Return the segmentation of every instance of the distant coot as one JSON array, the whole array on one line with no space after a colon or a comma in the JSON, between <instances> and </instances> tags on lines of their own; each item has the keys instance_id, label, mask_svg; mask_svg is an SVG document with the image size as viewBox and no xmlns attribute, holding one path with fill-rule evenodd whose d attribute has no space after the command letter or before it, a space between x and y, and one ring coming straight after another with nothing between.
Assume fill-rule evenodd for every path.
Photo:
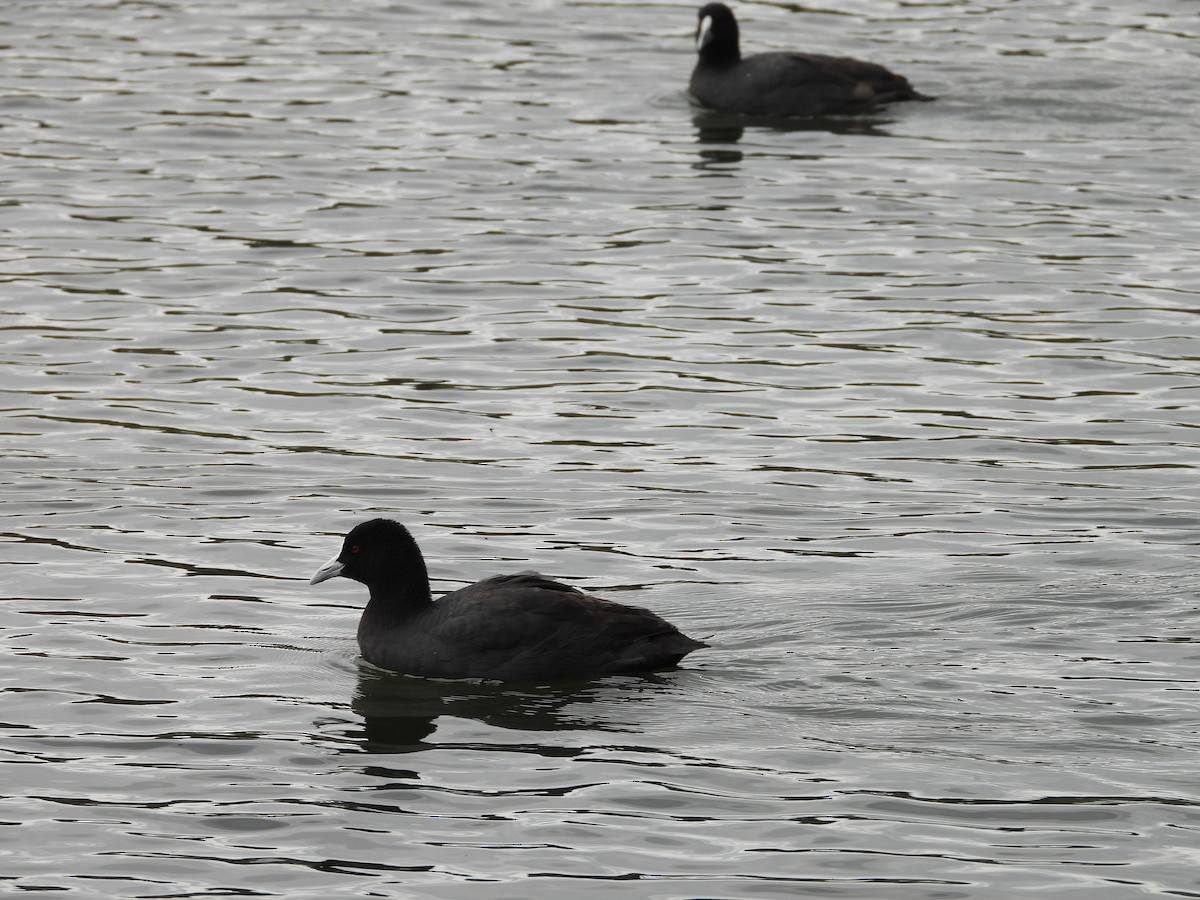
<instances>
[{"instance_id":1,"label":"distant coot","mask_svg":"<svg viewBox=\"0 0 1200 900\"><path fill-rule=\"evenodd\" d=\"M710 3L700 8L696 40L699 57L690 79L690 93L700 102L715 109L749 116L776 117L814 116L861 111L894 101L934 99L916 92L905 78L875 64L844 57L794 52L770 52L743 57L740 52L738 24L731 10L723 3Z\"/></svg>"},{"instance_id":2,"label":"distant coot","mask_svg":"<svg viewBox=\"0 0 1200 900\"><path fill-rule=\"evenodd\" d=\"M707 645L686 636L649 610L602 600L534 572L494 576L432 600L426 566L417 544L403 525L388 519L375 519L358 524L346 535L340 553L311 576L311 585L341 575L366 584L370 597L358 626L358 641L363 657L379 666L410 675L449 678L476 678L509 681L547 681L649 671L673 666L689 653Z\"/></svg>"}]
</instances>

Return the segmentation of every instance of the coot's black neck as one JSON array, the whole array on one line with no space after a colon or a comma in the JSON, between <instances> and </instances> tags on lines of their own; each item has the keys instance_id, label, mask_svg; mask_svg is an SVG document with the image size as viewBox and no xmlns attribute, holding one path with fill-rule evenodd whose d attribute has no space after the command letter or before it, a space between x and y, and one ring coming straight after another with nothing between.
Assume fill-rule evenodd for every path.
<instances>
[{"instance_id":1,"label":"coot's black neck","mask_svg":"<svg viewBox=\"0 0 1200 900\"><path fill-rule=\"evenodd\" d=\"M427 579L421 587L414 584L392 585L371 585L370 596L367 607L373 616L390 619L401 619L421 611L433 605Z\"/></svg>"},{"instance_id":2,"label":"coot's black neck","mask_svg":"<svg viewBox=\"0 0 1200 900\"><path fill-rule=\"evenodd\" d=\"M711 43L699 51L699 58L702 63L707 66L723 67L737 64L742 59L736 39L731 45L727 44L718 45Z\"/></svg>"},{"instance_id":3,"label":"coot's black neck","mask_svg":"<svg viewBox=\"0 0 1200 900\"><path fill-rule=\"evenodd\" d=\"M371 580L367 585L370 596L368 607L373 615L390 618L402 618L431 606L432 600L427 569L422 555L416 543L404 528L395 535L390 557L384 565L373 567Z\"/></svg>"},{"instance_id":4,"label":"coot's black neck","mask_svg":"<svg viewBox=\"0 0 1200 900\"><path fill-rule=\"evenodd\" d=\"M702 13L697 39L699 60L705 66L723 67L737 64L741 58L740 50L739 27L732 14L726 9L705 7Z\"/></svg>"}]
</instances>

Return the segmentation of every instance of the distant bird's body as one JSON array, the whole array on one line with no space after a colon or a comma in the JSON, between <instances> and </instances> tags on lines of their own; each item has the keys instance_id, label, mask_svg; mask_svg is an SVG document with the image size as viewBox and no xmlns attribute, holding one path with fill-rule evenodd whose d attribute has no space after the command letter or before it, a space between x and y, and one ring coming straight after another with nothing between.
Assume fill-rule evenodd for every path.
<instances>
[{"instance_id":1,"label":"distant bird's body","mask_svg":"<svg viewBox=\"0 0 1200 900\"><path fill-rule=\"evenodd\" d=\"M689 92L700 102L715 109L748 116L779 118L857 112L895 101L932 99L914 90L906 79L879 65L846 57L790 52L774 52L741 56L738 24L731 10L722 3L710 3L700 9L697 36L698 60L690 78Z\"/></svg>"},{"instance_id":2,"label":"distant bird's body","mask_svg":"<svg viewBox=\"0 0 1200 900\"><path fill-rule=\"evenodd\" d=\"M602 600L533 572L491 577L432 601L425 565L415 541L399 523L379 518L356 526L345 539L341 553L314 574L311 584L342 574L367 585L371 596L358 627L358 640L363 656L374 664L406 674L446 678L477 678L507 681L549 681L666 669L705 644L682 635L676 628L648 610Z\"/></svg>"}]
</instances>

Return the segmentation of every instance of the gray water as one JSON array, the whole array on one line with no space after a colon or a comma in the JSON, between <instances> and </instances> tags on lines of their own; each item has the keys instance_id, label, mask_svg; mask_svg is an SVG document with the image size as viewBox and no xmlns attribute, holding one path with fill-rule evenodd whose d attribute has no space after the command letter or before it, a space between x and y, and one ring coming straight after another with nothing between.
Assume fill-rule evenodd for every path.
<instances>
[{"instance_id":1,"label":"gray water","mask_svg":"<svg viewBox=\"0 0 1200 900\"><path fill-rule=\"evenodd\" d=\"M4 679L0 732L0 889L101 897L814 898L1200 897L1199 442L1197 4L1043 0L739 5L747 47L825 49L885 62L940 99L853 118L747 128L688 106L694 5L537 2L10 2L0 8L0 213ZM672 672L565 686L510 687L401 678L361 663L352 637L365 592L351 581L305 584L356 521L382 513L408 523L423 546L438 591L499 572L534 567L609 598L648 606L712 645Z\"/></svg>"}]
</instances>

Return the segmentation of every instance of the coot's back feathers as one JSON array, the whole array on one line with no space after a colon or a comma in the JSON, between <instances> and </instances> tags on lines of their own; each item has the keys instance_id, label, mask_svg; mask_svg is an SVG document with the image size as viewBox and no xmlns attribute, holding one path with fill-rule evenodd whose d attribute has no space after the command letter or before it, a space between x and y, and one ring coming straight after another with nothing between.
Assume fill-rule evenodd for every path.
<instances>
[{"instance_id":1,"label":"coot's back feathers","mask_svg":"<svg viewBox=\"0 0 1200 900\"><path fill-rule=\"evenodd\" d=\"M749 116L774 117L814 116L861 111L895 101L932 99L913 89L907 79L877 64L844 57L793 52L762 53L743 57L740 52L738 23L731 10L722 3L710 3L699 9L697 35L698 59L690 80L690 93L701 103L720 110Z\"/></svg>"},{"instance_id":2,"label":"coot's back feathers","mask_svg":"<svg viewBox=\"0 0 1200 900\"><path fill-rule=\"evenodd\" d=\"M482 678L507 681L547 681L654 670L674 666L687 654L704 646L648 610L602 600L532 571L491 577L431 601L424 561L406 529L391 520L377 519L357 525L345 538L341 553L314 574L313 584L341 574L364 583L369 587L370 599L357 628L361 654L374 664L411 675L453 678Z\"/></svg>"}]
</instances>

